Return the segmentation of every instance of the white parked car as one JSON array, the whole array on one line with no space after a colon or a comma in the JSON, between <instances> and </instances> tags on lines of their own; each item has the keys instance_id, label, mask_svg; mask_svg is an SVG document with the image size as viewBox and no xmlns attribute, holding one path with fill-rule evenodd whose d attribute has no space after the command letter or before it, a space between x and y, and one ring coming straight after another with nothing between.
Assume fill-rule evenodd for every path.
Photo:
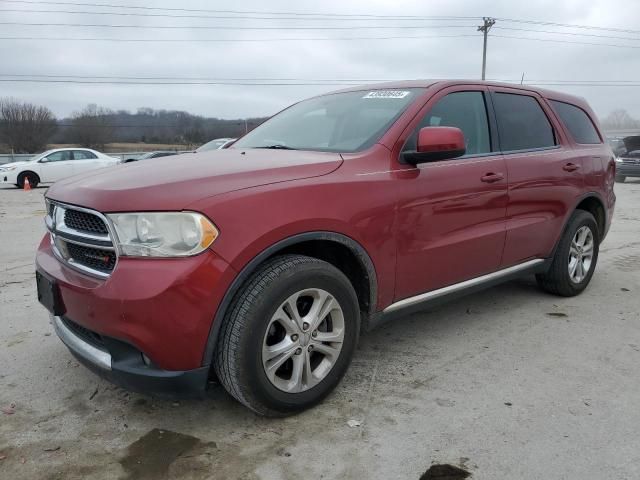
<instances>
[{"instance_id":1,"label":"white parked car","mask_svg":"<svg viewBox=\"0 0 640 480\"><path fill-rule=\"evenodd\" d=\"M0 165L0 184L12 184L23 189L25 179L28 178L30 185L34 187L41 183L53 183L59 180L81 173L118 164L121 160L91 149L83 148L64 148L49 150L25 161L21 161Z\"/></svg>"},{"instance_id":2,"label":"white parked car","mask_svg":"<svg viewBox=\"0 0 640 480\"><path fill-rule=\"evenodd\" d=\"M196 152L200 152L219 149L223 149L229 145L237 140L237 138L219 138L210 141L202 145L195 150Z\"/></svg>"}]
</instances>

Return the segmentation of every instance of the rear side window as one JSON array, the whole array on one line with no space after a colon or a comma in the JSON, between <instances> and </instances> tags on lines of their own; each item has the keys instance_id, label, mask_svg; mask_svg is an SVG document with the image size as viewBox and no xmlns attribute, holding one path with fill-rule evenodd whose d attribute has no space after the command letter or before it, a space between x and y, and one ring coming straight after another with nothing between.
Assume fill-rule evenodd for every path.
<instances>
[{"instance_id":1,"label":"rear side window","mask_svg":"<svg viewBox=\"0 0 640 480\"><path fill-rule=\"evenodd\" d=\"M501 148L504 151L523 150L552 147L556 145L554 133L552 126L540 105L534 97L516 94L496 93L492 96L498 125Z\"/></svg>"},{"instance_id":2,"label":"rear side window","mask_svg":"<svg viewBox=\"0 0 640 480\"><path fill-rule=\"evenodd\" d=\"M415 151L417 147L417 135L420 128L438 126L446 126L457 127L463 132L466 146L466 152L465 156L490 153L491 149L490 133L485 102L483 93L478 91L468 91L450 93L438 101L421 121L417 129L406 142L403 151Z\"/></svg>"},{"instance_id":3,"label":"rear side window","mask_svg":"<svg viewBox=\"0 0 640 480\"><path fill-rule=\"evenodd\" d=\"M74 160L78 160L93 159L97 158L97 156L91 152L82 150L74 150L73 152Z\"/></svg>"},{"instance_id":4,"label":"rear side window","mask_svg":"<svg viewBox=\"0 0 640 480\"><path fill-rule=\"evenodd\" d=\"M602 143L593 123L586 113L580 108L570 104L558 101L551 100L550 102L562 121L569 131L576 142L582 144L598 144Z\"/></svg>"}]
</instances>

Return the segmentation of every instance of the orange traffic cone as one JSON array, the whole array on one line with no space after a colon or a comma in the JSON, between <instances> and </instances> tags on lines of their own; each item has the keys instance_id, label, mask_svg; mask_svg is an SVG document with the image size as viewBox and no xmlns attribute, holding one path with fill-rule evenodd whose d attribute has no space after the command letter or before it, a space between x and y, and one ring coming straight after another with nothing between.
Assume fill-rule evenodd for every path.
<instances>
[{"instance_id":1,"label":"orange traffic cone","mask_svg":"<svg viewBox=\"0 0 640 480\"><path fill-rule=\"evenodd\" d=\"M24 191L29 191L31 190L31 186L28 177L26 177L24 181L23 187Z\"/></svg>"}]
</instances>

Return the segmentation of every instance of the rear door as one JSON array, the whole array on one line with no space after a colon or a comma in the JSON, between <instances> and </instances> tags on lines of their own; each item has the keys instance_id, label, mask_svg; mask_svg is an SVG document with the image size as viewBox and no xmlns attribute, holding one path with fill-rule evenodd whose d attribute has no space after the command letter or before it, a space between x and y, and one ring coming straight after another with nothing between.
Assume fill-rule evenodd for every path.
<instances>
[{"instance_id":1,"label":"rear door","mask_svg":"<svg viewBox=\"0 0 640 480\"><path fill-rule=\"evenodd\" d=\"M498 129L500 146L504 156L509 177L509 199L506 218L506 241L501 267L507 267L533 258L549 256L562 229L567 212L572 208L583 187L582 163L571 147L557 119L545 101L536 93L514 89L491 87L491 93Z\"/></svg>"},{"instance_id":2,"label":"rear door","mask_svg":"<svg viewBox=\"0 0 640 480\"><path fill-rule=\"evenodd\" d=\"M52 153L40 161L40 178L42 183L50 183L72 176L74 172L73 165L74 161L70 150L65 150Z\"/></svg>"},{"instance_id":3,"label":"rear door","mask_svg":"<svg viewBox=\"0 0 640 480\"><path fill-rule=\"evenodd\" d=\"M74 174L83 173L101 167L103 162L92 152L87 150L73 150L74 166Z\"/></svg>"},{"instance_id":4,"label":"rear door","mask_svg":"<svg viewBox=\"0 0 640 480\"><path fill-rule=\"evenodd\" d=\"M489 273L499 268L505 237L505 216L507 200L507 172L505 162L498 150L493 119L490 114L488 90L481 86L447 88L438 93L427 102L411 135L403 147L403 151L415 150L418 129L429 126L453 126L461 129L465 137L467 153L463 157L421 164L402 179L401 198L398 209L396 301Z\"/></svg>"}]
</instances>

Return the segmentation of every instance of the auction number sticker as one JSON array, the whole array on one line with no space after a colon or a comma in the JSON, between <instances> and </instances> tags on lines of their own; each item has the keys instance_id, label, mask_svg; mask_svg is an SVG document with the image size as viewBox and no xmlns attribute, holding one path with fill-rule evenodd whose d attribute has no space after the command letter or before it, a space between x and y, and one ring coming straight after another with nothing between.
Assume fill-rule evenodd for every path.
<instances>
[{"instance_id":1,"label":"auction number sticker","mask_svg":"<svg viewBox=\"0 0 640 480\"><path fill-rule=\"evenodd\" d=\"M392 90L378 90L374 91L371 91L361 98L367 99L372 98L380 98L399 99L403 98L410 94L410 91Z\"/></svg>"}]
</instances>

